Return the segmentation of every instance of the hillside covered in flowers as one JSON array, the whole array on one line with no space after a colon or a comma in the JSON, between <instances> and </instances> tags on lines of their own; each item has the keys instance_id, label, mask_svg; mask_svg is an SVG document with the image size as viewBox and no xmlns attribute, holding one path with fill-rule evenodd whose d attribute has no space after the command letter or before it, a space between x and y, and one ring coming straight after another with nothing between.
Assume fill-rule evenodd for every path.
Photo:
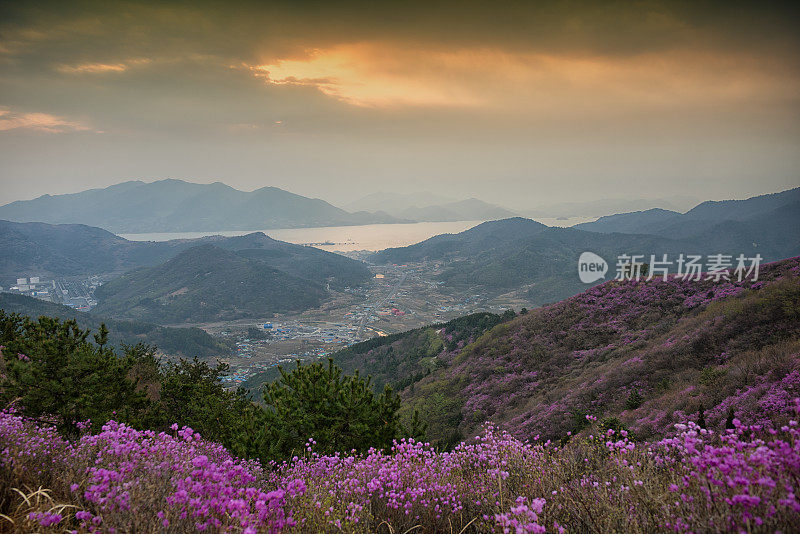
<instances>
[{"instance_id":1,"label":"hillside covered in flowers","mask_svg":"<svg viewBox=\"0 0 800 534\"><path fill-rule=\"evenodd\" d=\"M480 315L358 346L336 357L350 365L376 371L382 382L402 385L399 399L388 390L377 400L368 393L369 383L345 377L333 365L304 367L283 379L296 385L293 393L273 385L264 398L275 403L266 410L215 386L216 371L189 363L163 372L145 366L149 360L131 353L120 359L104 348L104 332L95 337L97 347L86 343L87 333L51 325L57 336L19 339L18 318L7 320L3 338L28 352L4 347L1 390L7 405L0 413L0 532L454 532L791 532L800 522L800 426L800 260L796 258L764 266L757 282L667 281L609 282L559 303L512 317ZM410 438L422 428L387 422L396 407L429 423L425 440ZM363 401L385 411L361 420L348 419ZM39 382L59 360L71 365L56 383ZM310 418L291 419L308 398L317 426L308 426ZM384 444L366 448L355 437L360 431ZM99 378L85 372L93 361L109 370ZM87 392L116 383L102 399ZM287 436L302 431L302 447L294 447ZM285 433L270 433L270 425L280 422L289 427ZM183 423L190 420L203 427L201 432ZM147 376L162 372L159 382Z\"/></svg>"},{"instance_id":2,"label":"hillside covered in flowers","mask_svg":"<svg viewBox=\"0 0 800 534\"><path fill-rule=\"evenodd\" d=\"M718 434L692 423L676 425L672 437L651 442L632 441L626 431L597 428L594 416L586 416L592 433L563 445L537 440L525 443L488 425L480 436L443 453L426 444L403 439L386 451L373 449L361 454L317 455L311 438L305 453L281 463L264 466L235 458L221 446L205 440L188 428L168 432L139 431L113 421L75 441L67 441L52 430L3 411L0 415L0 484L5 512L0 518L3 532L295 532L732 532L789 532L800 522L800 503L796 495L800 464L800 434L796 417L783 426L747 426L734 418L732 428Z\"/></svg>"},{"instance_id":3,"label":"hillside covered in flowers","mask_svg":"<svg viewBox=\"0 0 800 534\"><path fill-rule=\"evenodd\" d=\"M447 342L460 333L449 328L429 329L427 338L409 345L406 339L394 340L356 356L349 350L350 366L379 369L387 361L406 359L398 368L413 368L408 359L416 364L414 380L396 381L407 410L417 409L428 422L428 439L450 442L475 434L486 420L505 424L517 438L527 439L537 435L552 439L583 430L588 413L634 432L638 438L662 437L677 423L703 418L710 428L721 429L733 416L758 424L791 412L793 399L800 396L800 259L795 258L763 266L758 281L669 280L610 281L561 302L532 311L454 344Z\"/></svg>"}]
</instances>

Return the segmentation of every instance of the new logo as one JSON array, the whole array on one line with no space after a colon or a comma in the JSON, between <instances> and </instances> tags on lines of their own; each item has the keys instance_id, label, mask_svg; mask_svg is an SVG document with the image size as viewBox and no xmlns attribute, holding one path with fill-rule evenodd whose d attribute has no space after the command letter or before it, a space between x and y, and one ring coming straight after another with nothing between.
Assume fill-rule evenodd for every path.
<instances>
[{"instance_id":1,"label":"new logo","mask_svg":"<svg viewBox=\"0 0 800 534\"><path fill-rule=\"evenodd\" d=\"M584 283L591 283L603 278L608 271L608 264L602 257L592 252L587 251L581 254L578 261L578 273L580 280Z\"/></svg>"}]
</instances>

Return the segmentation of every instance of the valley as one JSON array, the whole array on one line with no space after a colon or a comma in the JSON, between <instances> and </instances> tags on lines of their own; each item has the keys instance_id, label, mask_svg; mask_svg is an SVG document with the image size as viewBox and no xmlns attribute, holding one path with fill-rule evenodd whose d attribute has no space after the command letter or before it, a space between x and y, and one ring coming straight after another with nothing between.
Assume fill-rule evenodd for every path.
<instances>
[{"instance_id":1,"label":"valley","mask_svg":"<svg viewBox=\"0 0 800 534\"><path fill-rule=\"evenodd\" d=\"M291 368L295 360L312 361L324 358L352 344L372 338L408 331L426 325L444 322L467 314L483 311L499 314L510 308L518 310L532 304L516 294L495 295L476 289L462 291L445 289L435 278L440 272L434 264L421 263L398 266L369 266L373 276L363 287L347 288L321 307L294 314L280 314L258 318L180 325L200 328L220 339L235 339L239 346L238 352L216 356L231 366L231 378L225 382L230 386L243 385L255 391L265 382L277 377L277 365ZM257 340L248 338L248 330L256 328L271 335L269 339ZM265 330L264 324L272 325Z\"/></svg>"},{"instance_id":2,"label":"valley","mask_svg":"<svg viewBox=\"0 0 800 534\"><path fill-rule=\"evenodd\" d=\"M6 222L5 250L36 250L35 254L7 255L0 262L9 280L47 264L57 290L41 297L87 309L98 300L95 316L202 330L219 341L220 352L204 352L203 360L226 362L231 371L225 382L228 387L244 386L254 392L278 376L277 365L319 360L364 340L401 333L478 312L500 314L507 310L533 309L577 294L589 287L575 278L574 261L583 250L592 250L609 259L623 252L738 251L756 249L768 261L796 254L800 245L800 210L795 209L799 189L733 202L705 202L684 214L662 210L617 215L563 229L520 217L480 223L422 223L394 231L392 224L354 227L355 240L347 238L344 245L324 240L314 247L279 241L260 232L244 233L229 232L226 236L167 235L168 241L131 241L94 227ZM347 227L295 230L295 240L351 235ZM451 226L458 233L443 233L406 246L404 239L432 229L430 225ZM70 273L106 268L116 270L85 279ZM390 243L401 245L376 251L357 248L367 243ZM22 284L30 294L38 293L38 285ZM93 294L82 288L94 279ZM46 281L52 278L30 276L30 280ZM653 233L634 233L638 227ZM338 253L325 252L325 248L339 249ZM94 289L99 280L107 282Z\"/></svg>"}]
</instances>

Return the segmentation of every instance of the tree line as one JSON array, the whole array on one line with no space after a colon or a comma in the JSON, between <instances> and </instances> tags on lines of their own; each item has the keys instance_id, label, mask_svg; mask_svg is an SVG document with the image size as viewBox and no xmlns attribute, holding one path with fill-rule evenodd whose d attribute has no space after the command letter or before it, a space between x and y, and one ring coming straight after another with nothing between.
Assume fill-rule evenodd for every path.
<instances>
[{"instance_id":1,"label":"tree line","mask_svg":"<svg viewBox=\"0 0 800 534\"><path fill-rule=\"evenodd\" d=\"M66 436L77 437L90 421L95 431L108 420L116 420L140 429L167 430L174 424L190 427L207 439L221 443L237 456L268 461L281 461L303 450L309 438L315 441L315 450L325 453L390 447L393 440L403 437L423 438L424 429L415 415L405 426L399 416L401 400L388 385L379 393L373 391L370 377L362 378L357 371L348 376L330 360L303 365L299 361L293 370L280 369L280 378L264 387L262 403L256 403L245 389L229 390L221 382L229 369L223 362L212 365L198 359L161 362L154 347L140 344L114 349L108 342L109 331L103 324L96 334L80 328L75 320L62 320L44 316L34 319L0 310L0 399L5 409L12 409L38 422L50 424Z\"/></svg>"}]
</instances>

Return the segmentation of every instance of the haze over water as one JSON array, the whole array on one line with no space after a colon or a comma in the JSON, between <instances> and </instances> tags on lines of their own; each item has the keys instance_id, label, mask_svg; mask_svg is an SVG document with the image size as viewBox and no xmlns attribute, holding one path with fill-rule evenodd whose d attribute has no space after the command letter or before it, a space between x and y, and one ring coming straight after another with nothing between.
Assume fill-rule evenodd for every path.
<instances>
[{"instance_id":1,"label":"haze over water","mask_svg":"<svg viewBox=\"0 0 800 534\"><path fill-rule=\"evenodd\" d=\"M436 235L447 233L458 233L473 227L485 221L476 220L471 221L439 222L427 222L400 224L380 224L366 225L304 228L227 231L120 234L123 238L134 241L166 241L176 239L189 239L215 235L221 235L226 237L243 235L257 231L262 231L272 238L296 244L310 244L324 250L342 252L361 250L382 250L387 248L407 246L427 239ZM567 226L595 220L595 218L574 217L567 219L536 219L549 226Z\"/></svg>"}]
</instances>

